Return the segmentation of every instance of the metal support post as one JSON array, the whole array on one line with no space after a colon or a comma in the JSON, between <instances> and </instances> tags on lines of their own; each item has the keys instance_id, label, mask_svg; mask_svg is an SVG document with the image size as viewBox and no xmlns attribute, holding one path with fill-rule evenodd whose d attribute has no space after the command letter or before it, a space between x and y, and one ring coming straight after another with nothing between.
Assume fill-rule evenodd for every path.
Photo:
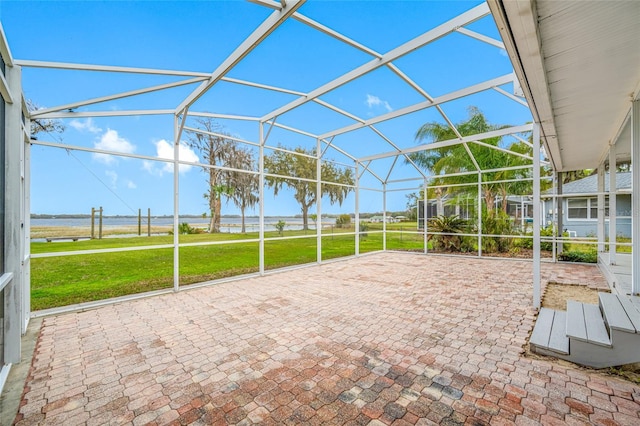
<instances>
[{"instance_id":1,"label":"metal support post","mask_svg":"<svg viewBox=\"0 0 640 426\"><path fill-rule=\"evenodd\" d=\"M260 121L259 126L259 182L259 271L260 275L264 275L265 269L265 244L264 240L265 236L264 209L264 187L265 183L264 174L264 123Z\"/></svg>"},{"instance_id":2,"label":"metal support post","mask_svg":"<svg viewBox=\"0 0 640 426\"><path fill-rule=\"evenodd\" d=\"M551 213L552 239L552 261L555 263L557 260L557 203L558 197L553 197L551 201L552 209ZM552 186L554 195L557 194L557 183L558 185L557 177L557 173L553 173L552 182Z\"/></svg>"},{"instance_id":3,"label":"metal support post","mask_svg":"<svg viewBox=\"0 0 640 426\"><path fill-rule=\"evenodd\" d=\"M4 218L6 226L4 232L5 261L4 274L12 274L10 281L4 288L4 300L0 300L4 305L3 325L4 347L4 364L20 363L21 353L21 337L23 324L25 317L23 301L26 292L30 291L27 283L23 283L22 262L24 237L22 233L24 221L21 202L15 202L22 199L24 189L22 183L22 165L20 159L22 155L24 137L22 129L21 78L21 68L17 66L6 66L5 75L14 103L6 103L5 118L5 127L1 130L5 132L5 171ZM0 102L6 101L0 95Z\"/></svg>"},{"instance_id":4,"label":"metal support post","mask_svg":"<svg viewBox=\"0 0 640 426\"><path fill-rule=\"evenodd\" d=\"M540 164L540 125L535 123L533 129L533 307L539 309L541 305L541 256L540 251L541 247L540 230Z\"/></svg>"},{"instance_id":5,"label":"metal support post","mask_svg":"<svg viewBox=\"0 0 640 426\"><path fill-rule=\"evenodd\" d=\"M386 206L386 199L387 195L386 188L386 183L382 183L383 189L383 250L386 251L387 247L387 242L386 223L387 219L386 212L387 207Z\"/></svg>"},{"instance_id":6,"label":"metal support post","mask_svg":"<svg viewBox=\"0 0 640 426\"><path fill-rule=\"evenodd\" d=\"M636 295L640 294L640 100L635 100L632 102L631 117L631 135L632 157L632 258L632 294Z\"/></svg>"},{"instance_id":7,"label":"metal support post","mask_svg":"<svg viewBox=\"0 0 640 426\"><path fill-rule=\"evenodd\" d=\"M597 198L597 249L598 253L604 252L605 246L605 198L604 194L605 184L605 172L604 163L601 163L597 170L597 189L598 193Z\"/></svg>"},{"instance_id":8,"label":"metal support post","mask_svg":"<svg viewBox=\"0 0 640 426\"><path fill-rule=\"evenodd\" d=\"M477 238L478 250L478 256L481 257L482 255L482 175L480 171L478 173L478 192L477 197L478 195L477 208L477 220L478 224L477 226L478 234Z\"/></svg>"},{"instance_id":9,"label":"metal support post","mask_svg":"<svg viewBox=\"0 0 640 426\"><path fill-rule=\"evenodd\" d=\"M617 243L617 193L616 195L617 187L617 166L615 145L610 147L609 156L609 261L610 265L616 265Z\"/></svg>"},{"instance_id":10,"label":"metal support post","mask_svg":"<svg viewBox=\"0 0 640 426\"><path fill-rule=\"evenodd\" d=\"M428 184L425 179L424 186L424 194L423 198L424 202L423 207L423 220L424 242L424 254L428 254L428 234L427 236L428 228L428 216L427 212L428 202ZM419 214L419 208L418 211Z\"/></svg>"},{"instance_id":11,"label":"metal support post","mask_svg":"<svg viewBox=\"0 0 640 426\"><path fill-rule=\"evenodd\" d=\"M360 255L360 227L359 200L360 196L359 179L359 164L356 160L355 165L355 226L355 255L358 256Z\"/></svg>"},{"instance_id":12,"label":"metal support post","mask_svg":"<svg viewBox=\"0 0 640 426\"><path fill-rule=\"evenodd\" d=\"M173 223L173 242L174 246L173 255L174 259L173 284L173 288L174 292L179 291L179 139L179 119L178 115L174 115L174 153L173 168L174 200ZM187 118L183 116L183 121Z\"/></svg>"},{"instance_id":13,"label":"metal support post","mask_svg":"<svg viewBox=\"0 0 640 426\"><path fill-rule=\"evenodd\" d=\"M321 162L322 148L320 139L317 139L316 151L317 155L316 176L316 201L317 199L316 205L317 213L316 224L320 224L320 226L316 225L317 245L317 263L322 263L322 211L321 170ZM356 173L356 179L357 177L357 171Z\"/></svg>"},{"instance_id":14,"label":"metal support post","mask_svg":"<svg viewBox=\"0 0 640 426\"><path fill-rule=\"evenodd\" d=\"M564 231L564 207L565 203L564 198L561 197L556 197L557 217L557 228L556 232L558 236L563 237ZM556 183L557 183L556 194L559 196L563 195L563 176L562 172L557 172ZM563 241L561 238L557 245L557 254L563 253Z\"/></svg>"}]
</instances>

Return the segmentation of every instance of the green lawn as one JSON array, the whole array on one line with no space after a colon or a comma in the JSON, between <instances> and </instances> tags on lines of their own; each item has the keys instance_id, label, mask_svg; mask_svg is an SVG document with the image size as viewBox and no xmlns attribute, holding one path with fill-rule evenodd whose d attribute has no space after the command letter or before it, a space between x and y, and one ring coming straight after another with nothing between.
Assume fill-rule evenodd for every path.
<instances>
[{"instance_id":1,"label":"green lawn","mask_svg":"<svg viewBox=\"0 0 640 426\"><path fill-rule=\"evenodd\" d=\"M31 260L31 297L32 311L97 300L161 289L168 289L173 287L173 248L159 248L141 250L35 258ZM209 242L227 242L223 244L181 246L179 252L180 285L184 285L254 272L259 270L259 242L242 240L258 239L258 233L242 234L197 234L180 236L181 244ZM270 269L315 262L317 258L316 238L315 231L306 231L307 237L286 240L280 239L265 241L265 268ZM50 243L33 242L30 249L34 254L164 245L173 243L173 236L154 236ZM335 232L322 235L322 258L326 260L355 254L355 235L339 235ZM422 248L422 236L402 232L387 235L387 248L413 250ZM383 249L382 233L369 232L360 239L360 253L366 253ZM285 231L284 236L305 236L305 231ZM278 232L271 232L264 235L268 238L279 238ZM343 233L355 231L352 227L339 230Z\"/></svg>"}]
</instances>

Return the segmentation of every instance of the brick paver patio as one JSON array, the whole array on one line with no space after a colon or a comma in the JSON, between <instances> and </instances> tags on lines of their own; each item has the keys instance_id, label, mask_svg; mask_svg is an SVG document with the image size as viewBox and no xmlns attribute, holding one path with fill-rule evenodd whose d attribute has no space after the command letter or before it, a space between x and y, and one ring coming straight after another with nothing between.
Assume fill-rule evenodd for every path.
<instances>
[{"instance_id":1,"label":"brick paver patio","mask_svg":"<svg viewBox=\"0 0 640 426\"><path fill-rule=\"evenodd\" d=\"M385 253L344 261L104 307L85 312L45 318L18 417L18 425L43 424L375 424L640 424L640 387L613 376L558 361L527 356L524 348L534 323L530 262ZM543 264L544 279L577 283L603 283L596 267Z\"/></svg>"}]
</instances>

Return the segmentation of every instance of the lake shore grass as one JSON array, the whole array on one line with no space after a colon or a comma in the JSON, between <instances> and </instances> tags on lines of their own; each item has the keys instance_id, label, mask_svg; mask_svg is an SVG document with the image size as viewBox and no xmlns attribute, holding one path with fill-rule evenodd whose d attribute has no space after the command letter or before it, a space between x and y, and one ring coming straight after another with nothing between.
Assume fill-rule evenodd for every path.
<instances>
[{"instance_id":1,"label":"lake shore grass","mask_svg":"<svg viewBox=\"0 0 640 426\"><path fill-rule=\"evenodd\" d=\"M31 260L31 303L33 311L169 288L173 288L173 248L159 247L149 249L114 252L78 254L47 257L36 257ZM250 273L259 272L259 232L243 233L192 234L179 236L180 244L201 243L213 243L208 245L181 246L179 253L180 286ZM265 270L316 262L317 250L317 235L314 229L306 231L265 232L265 253ZM151 237L141 236L72 241L44 242L31 242L31 250L33 254L72 252L103 249L148 247L173 244L173 235L152 235ZM327 230L322 235L322 260L355 255L355 227ZM405 233L402 237L398 234L388 234L387 244L397 249L420 250L424 239L421 234ZM359 252L364 253L383 249L382 234L371 231L365 236L361 236ZM70 229L61 230L61 236L69 236ZM306 237L308 238L278 239L284 237Z\"/></svg>"}]
</instances>

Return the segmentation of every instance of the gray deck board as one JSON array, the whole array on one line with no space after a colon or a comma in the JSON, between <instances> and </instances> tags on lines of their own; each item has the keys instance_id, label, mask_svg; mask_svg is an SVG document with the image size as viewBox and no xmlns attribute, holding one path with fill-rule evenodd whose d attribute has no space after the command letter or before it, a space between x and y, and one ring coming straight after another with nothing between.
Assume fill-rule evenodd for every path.
<instances>
[{"instance_id":1,"label":"gray deck board","mask_svg":"<svg viewBox=\"0 0 640 426\"><path fill-rule=\"evenodd\" d=\"M541 308L537 319L530 339L530 343L541 347L548 348L549 340L553 323L554 315L554 310L546 308Z\"/></svg>"},{"instance_id":2,"label":"gray deck board","mask_svg":"<svg viewBox=\"0 0 640 426\"><path fill-rule=\"evenodd\" d=\"M566 334L566 312L560 311L555 311L548 345L549 349L553 350L562 354L569 355L569 339Z\"/></svg>"},{"instance_id":3,"label":"gray deck board","mask_svg":"<svg viewBox=\"0 0 640 426\"><path fill-rule=\"evenodd\" d=\"M604 346L611 346L611 342L600 310L597 305L583 304L584 316L588 342Z\"/></svg>"},{"instance_id":4,"label":"gray deck board","mask_svg":"<svg viewBox=\"0 0 640 426\"><path fill-rule=\"evenodd\" d=\"M626 313L633 325L636 333L640 333L640 312L636 306L632 302L628 296L619 295L619 301L624 308Z\"/></svg>"},{"instance_id":5,"label":"gray deck board","mask_svg":"<svg viewBox=\"0 0 640 426\"><path fill-rule=\"evenodd\" d=\"M606 321L610 328L626 332L635 333L635 329L617 295L606 293L599 293L599 299Z\"/></svg>"},{"instance_id":6,"label":"gray deck board","mask_svg":"<svg viewBox=\"0 0 640 426\"><path fill-rule=\"evenodd\" d=\"M571 300L567 301L566 328L566 333L569 337L584 341L587 341L587 336L584 315L582 303Z\"/></svg>"}]
</instances>

